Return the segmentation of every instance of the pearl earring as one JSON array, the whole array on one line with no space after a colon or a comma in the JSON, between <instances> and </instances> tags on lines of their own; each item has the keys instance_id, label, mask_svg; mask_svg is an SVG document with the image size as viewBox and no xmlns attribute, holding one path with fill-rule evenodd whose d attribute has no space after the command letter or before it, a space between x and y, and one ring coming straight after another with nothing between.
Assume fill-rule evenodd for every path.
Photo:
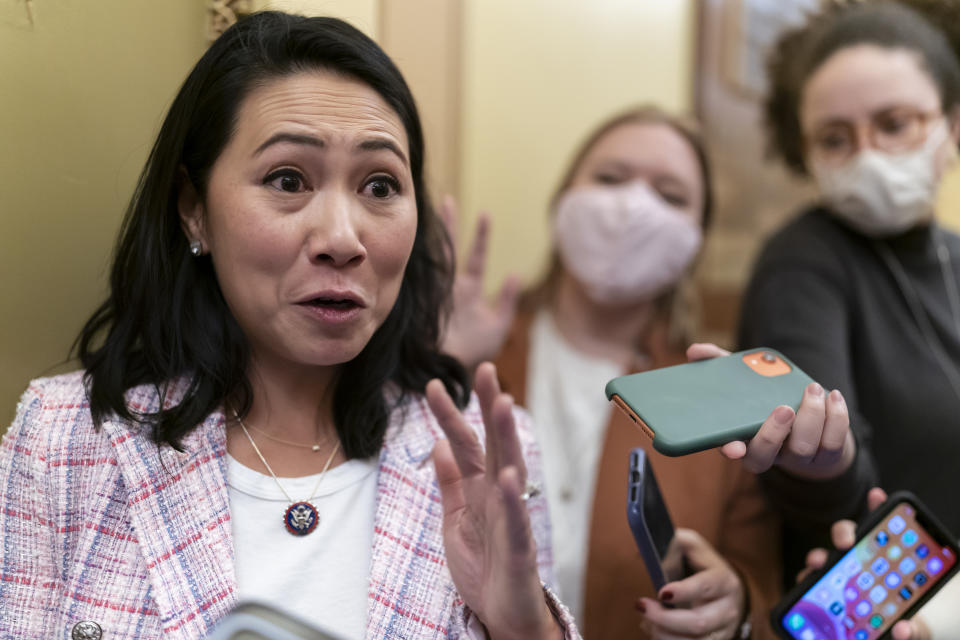
<instances>
[{"instance_id":1,"label":"pearl earring","mask_svg":"<svg viewBox=\"0 0 960 640\"><path fill-rule=\"evenodd\" d=\"M196 257L200 256L202 253L202 245L200 241L196 240L190 242L190 251L193 256Z\"/></svg>"}]
</instances>

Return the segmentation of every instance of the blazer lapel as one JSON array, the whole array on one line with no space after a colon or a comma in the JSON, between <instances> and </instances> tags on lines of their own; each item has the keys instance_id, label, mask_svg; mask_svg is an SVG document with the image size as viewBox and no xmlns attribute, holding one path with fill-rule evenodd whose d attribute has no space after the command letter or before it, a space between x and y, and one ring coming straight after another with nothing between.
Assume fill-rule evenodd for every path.
<instances>
[{"instance_id":1,"label":"blazer lapel","mask_svg":"<svg viewBox=\"0 0 960 640\"><path fill-rule=\"evenodd\" d=\"M179 453L166 446L159 448L151 441L146 430L122 421L105 422L104 428L116 453L117 463L127 489L127 507L150 579L152 596L158 605L163 632L173 637L191 638L202 637L236 604L236 586L226 473L224 421L221 413L214 413L184 439L185 453Z\"/></svg>"},{"instance_id":2,"label":"blazer lapel","mask_svg":"<svg viewBox=\"0 0 960 640\"><path fill-rule=\"evenodd\" d=\"M433 445L440 436L440 430L424 400L407 400L404 407L393 412L380 458L371 565L366 638L370 640L385 638L439 638L462 635L462 616L454 615L454 608L462 606L446 565L442 535L442 509L431 456Z\"/></svg>"}]
</instances>

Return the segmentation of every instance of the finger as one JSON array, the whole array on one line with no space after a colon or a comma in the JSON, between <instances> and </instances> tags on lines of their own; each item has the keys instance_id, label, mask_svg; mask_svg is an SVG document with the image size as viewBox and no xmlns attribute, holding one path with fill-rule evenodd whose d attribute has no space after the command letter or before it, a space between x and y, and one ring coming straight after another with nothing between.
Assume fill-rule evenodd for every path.
<instances>
[{"instance_id":1,"label":"finger","mask_svg":"<svg viewBox=\"0 0 960 640\"><path fill-rule=\"evenodd\" d=\"M701 570L719 566L726 566L725 562L708 541L695 530L684 528L675 529L674 537L670 544L677 545L694 570ZM679 581L671 584L677 585L685 581ZM667 590L670 585L666 585L662 590Z\"/></svg>"},{"instance_id":2,"label":"finger","mask_svg":"<svg viewBox=\"0 0 960 640\"><path fill-rule=\"evenodd\" d=\"M458 217L458 207L455 199L452 195L448 194L443 197L440 208L440 216L443 223L446 228L455 249L457 245Z\"/></svg>"},{"instance_id":3,"label":"finger","mask_svg":"<svg viewBox=\"0 0 960 640\"><path fill-rule=\"evenodd\" d=\"M892 630L892 635L895 640L932 640L933 635L928 626L920 617L915 617L910 620L903 620L896 623Z\"/></svg>"},{"instance_id":4,"label":"finger","mask_svg":"<svg viewBox=\"0 0 960 640\"><path fill-rule=\"evenodd\" d=\"M426 386L426 396L429 407L448 440L461 475L468 478L483 473L485 468L483 450L474 432L465 422L462 415L439 380L433 379Z\"/></svg>"},{"instance_id":5,"label":"finger","mask_svg":"<svg viewBox=\"0 0 960 640\"><path fill-rule=\"evenodd\" d=\"M694 343L689 346L686 352L688 361L695 361L702 360L729 355L729 351L723 349L712 343Z\"/></svg>"},{"instance_id":6,"label":"finger","mask_svg":"<svg viewBox=\"0 0 960 640\"><path fill-rule=\"evenodd\" d=\"M828 553L825 549L817 548L810 551L806 557L806 566L796 575L796 582L799 583L805 580L810 573L819 569L825 565Z\"/></svg>"},{"instance_id":7,"label":"finger","mask_svg":"<svg viewBox=\"0 0 960 640\"><path fill-rule=\"evenodd\" d=\"M805 564L807 568L814 570L822 568L826 563L828 556L828 551L823 548L816 548L807 553Z\"/></svg>"},{"instance_id":8,"label":"finger","mask_svg":"<svg viewBox=\"0 0 960 640\"><path fill-rule=\"evenodd\" d=\"M466 504L461 475L454 455L448 440L438 440L434 446L432 454L433 461L441 496L441 506L445 517L463 508Z\"/></svg>"},{"instance_id":9,"label":"finger","mask_svg":"<svg viewBox=\"0 0 960 640\"><path fill-rule=\"evenodd\" d=\"M743 459L745 468L755 473L766 471L774 462L790 432L796 415L791 407L783 406L776 407L755 435L747 445L747 452Z\"/></svg>"},{"instance_id":10,"label":"finger","mask_svg":"<svg viewBox=\"0 0 960 640\"><path fill-rule=\"evenodd\" d=\"M494 418L494 405L500 393L500 388L495 366L491 363L485 362L477 367L474 379L474 388L477 393L484 425L486 453L486 465L488 476L495 479L501 466L498 462L500 457L498 449L499 440L496 436Z\"/></svg>"},{"instance_id":11,"label":"finger","mask_svg":"<svg viewBox=\"0 0 960 640\"><path fill-rule=\"evenodd\" d=\"M818 452L815 459L819 464L830 465L842 457L847 439L850 435L850 426L848 410L842 395L839 391L833 390L827 396L825 403L825 419Z\"/></svg>"},{"instance_id":12,"label":"finger","mask_svg":"<svg viewBox=\"0 0 960 640\"><path fill-rule=\"evenodd\" d=\"M520 477L519 470L514 467L506 467L499 473L498 482L503 498L507 536L510 550L512 554L529 557L535 545L530 526L529 515L524 501L521 497L523 483Z\"/></svg>"},{"instance_id":13,"label":"finger","mask_svg":"<svg viewBox=\"0 0 960 640\"><path fill-rule=\"evenodd\" d=\"M898 622L893 626L891 634L894 640L916 640L913 634L910 622L905 620L903 620Z\"/></svg>"},{"instance_id":14,"label":"finger","mask_svg":"<svg viewBox=\"0 0 960 640\"><path fill-rule=\"evenodd\" d=\"M485 270L490 223L488 212L480 212L476 224L475 234L466 266L466 272L470 275L478 279L482 278Z\"/></svg>"},{"instance_id":15,"label":"finger","mask_svg":"<svg viewBox=\"0 0 960 640\"><path fill-rule=\"evenodd\" d=\"M519 475L521 485L525 485L527 477L527 471L513 413L514 405L513 399L508 394L501 394L495 402L493 412L493 425L495 429L497 457L497 472L505 468L512 467L516 469Z\"/></svg>"},{"instance_id":16,"label":"finger","mask_svg":"<svg viewBox=\"0 0 960 640\"><path fill-rule=\"evenodd\" d=\"M856 541L856 526L854 522L849 520L842 520L834 523L831 528L831 538L834 545L837 549L846 550L853 546Z\"/></svg>"},{"instance_id":17,"label":"finger","mask_svg":"<svg viewBox=\"0 0 960 640\"><path fill-rule=\"evenodd\" d=\"M878 487L876 487L869 490L867 498L869 511L873 511L880 507L886 501L888 496L884 490Z\"/></svg>"},{"instance_id":18,"label":"finger","mask_svg":"<svg viewBox=\"0 0 960 640\"><path fill-rule=\"evenodd\" d=\"M824 428L825 418L825 392L822 386L815 382L809 384L804 391L803 397L791 430L780 455L788 455L794 460L802 464L808 464L812 462L819 448Z\"/></svg>"},{"instance_id":19,"label":"finger","mask_svg":"<svg viewBox=\"0 0 960 640\"><path fill-rule=\"evenodd\" d=\"M668 608L655 600L643 598L646 619L658 628L655 637L660 638L678 637L687 638L703 638L715 631L734 622L732 618L736 615L732 601L725 599L716 600L690 608Z\"/></svg>"},{"instance_id":20,"label":"finger","mask_svg":"<svg viewBox=\"0 0 960 640\"><path fill-rule=\"evenodd\" d=\"M502 324L506 326L511 325L515 314L521 289L521 279L515 275L507 276L498 296L497 309L498 316Z\"/></svg>"},{"instance_id":21,"label":"finger","mask_svg":"<svg viewBox=\"0 0 960 640\"><path fill-rule=\"evenodd\" d=\"M725 457L731 460L738 460L743 458L747 452L747 444L742 441L735 441L723 445L720 450Z\"/></svg>"}]
</instances>

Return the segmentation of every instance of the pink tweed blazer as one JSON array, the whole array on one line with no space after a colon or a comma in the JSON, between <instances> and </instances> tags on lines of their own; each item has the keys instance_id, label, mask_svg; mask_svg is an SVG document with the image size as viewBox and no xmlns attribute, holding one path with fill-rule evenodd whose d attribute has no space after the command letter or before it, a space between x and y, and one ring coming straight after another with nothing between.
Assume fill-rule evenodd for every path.
<instances>
[{"instance_id":1,"label":"pink tweed blazer","mask_svg":"<svg viewBox=\"0 0 960 640\"><path fill-rule=\"evenodd\" d=\"M22 398L15 420L0 445L0 492L4 504L0 522L0 638L69 639L74 624L89 619L102 626L104 640L165 638L178 640L204 637L235 604L237 591L226 475L224 417L214 412L184 440L184 453L155 446L141 428L120 420L107 421L101 430L94 430L80 372L34 381ZM482 631L459 597L446 566L441 528L442 514L430 453L442 432L421 397L413 397L392 416L380 456L365 638L441 638L482 637ZM529 507L543 580L550 584L551 551L547 507L542 498L532 498ZM531 480L540 482L540 457L524 414L517 416ZM157 409L159 400L152 387L139 387L128 392L128 405L143 412ZM465 412L469 423L482 435L483 426L475 398ZM546 591L572 637L579 637L568 612Z\"/></svg>"}]
</instances>

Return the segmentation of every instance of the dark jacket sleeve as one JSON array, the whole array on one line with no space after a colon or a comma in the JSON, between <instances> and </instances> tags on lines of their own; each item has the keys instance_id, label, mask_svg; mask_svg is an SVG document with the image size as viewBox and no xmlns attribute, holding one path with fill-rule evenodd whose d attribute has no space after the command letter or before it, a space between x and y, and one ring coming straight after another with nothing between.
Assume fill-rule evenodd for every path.
<instances>
[{"instance_id":1,"label":"dark jacket sleeve","mask_svg":"<svg viewBox=\"0 0 960 640\"><path fill-rule=\"evenodd\" d=\"M823 541L833 521L843 518L857 518L865 513L865 493L879 481L871 449L871 427L859 411L852 370L852 349L849 337L853 299L848 290L850 279L846 260L851 252L844 247L846 233L831 226L822 213L812 212L804 215L771 239L759 258L743 302L739 340L740 348L771 347L781 351L828 390L837 389L843 394L850 413L851 426L857 443L857 454L851 467L839 477L824 481L803 480L775 468L760 476L766 491L790 528L811 533L816 540Z\"/></svg>"}]
</instances>

